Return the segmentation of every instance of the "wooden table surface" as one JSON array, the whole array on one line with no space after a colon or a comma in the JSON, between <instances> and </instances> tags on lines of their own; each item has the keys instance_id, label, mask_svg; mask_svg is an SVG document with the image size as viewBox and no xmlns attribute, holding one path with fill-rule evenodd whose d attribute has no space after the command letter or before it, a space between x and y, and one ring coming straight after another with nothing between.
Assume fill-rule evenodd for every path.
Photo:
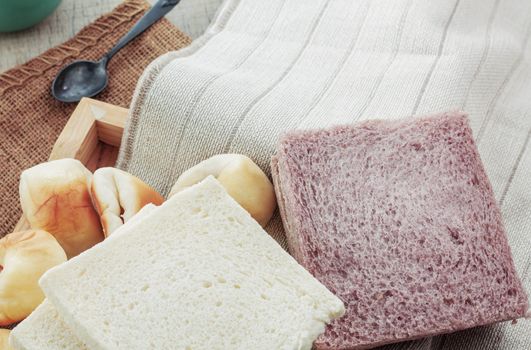
<instances>
[{"instance_id":1,"label":"wooden table surface","mask_svg":"<svg viewBox=\"0 0 531 350\"><path fill-rule=\"evenodd\" d=\"M41 23L34 27L17 33L0 33L0 73L14 66L25 62L50 48L63 42L74 36L81 28L118 5L122 0L63 0L61 4L53 14ZM182 0L180 4L167 15L168 19L182 30L193 38L198 37L205 30L220 4L224 0ZM157 0L147 0L152 4Z\"/></svg>"}]
</instances>

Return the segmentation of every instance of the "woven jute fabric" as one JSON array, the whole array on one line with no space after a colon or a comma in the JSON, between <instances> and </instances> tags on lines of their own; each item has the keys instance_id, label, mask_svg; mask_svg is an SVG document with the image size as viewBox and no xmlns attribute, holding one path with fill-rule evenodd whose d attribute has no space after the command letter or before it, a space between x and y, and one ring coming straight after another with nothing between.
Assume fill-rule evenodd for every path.
<instances>
[{"instance_id":1,"label":"woven jute fabric","mask_svg":"<svg viewBox=\"0 0 531 350\"><path fill-rule=\"evenodd\" d=\"M50 93L51 82L61 67L70 62L79 59L98 59L114 45L134 24L143 14L149 6L144 1L129 1L123 3L84 28L72 39L47 51L38 57L20 66L14 68L0 75L0 195L0 237L10 232L20 217L18 186L20 171L47 160L54 143L74 109L76 105L61 103L53 99ZM109 83L105 91L96 98L112 104L128 107L138 79L147 65L157 57L169 51L176 50L189 44L191 40L166 20L162 19L124 48L109 63Z\"/></svg>"},{"instance_id":2,"label":"woven jute fabric","mask_svg":"<svg viewBox=\"0 0 531 350\"><path fill-rule=\"evenodd\" d=\"M268 173L279 135L290 129L316 128L374 118L389 119L460 109L468 113L479 151L501 209L517 271L527 291L531 291L531 2L527 0L502 1L490 0L356 0L269 0L226 0L206 33L187 48L160 57L146 70L137 88L117 165L137 175L166 195L181 172L216 153L243 153L251 157ZM519 320L517 324L506 323L390 346L384 349L452 350L461 349L488 350L531 350L531 320ZM282 225L277 215L267 227L269 233L285 245Z\"/></svg>"}]
</instances>

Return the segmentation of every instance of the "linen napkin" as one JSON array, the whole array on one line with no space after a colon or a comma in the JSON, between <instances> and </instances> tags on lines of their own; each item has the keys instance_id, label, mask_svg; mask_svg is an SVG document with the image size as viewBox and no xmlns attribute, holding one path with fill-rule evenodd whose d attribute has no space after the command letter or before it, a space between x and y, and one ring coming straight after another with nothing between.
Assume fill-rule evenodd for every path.
<instances>
[{"instance_id":1,"label":"linen napkin","mask_svg":"<svg viewBox=\"0 0 531 350\"><path fill-rule=\"evenodd\" d=\"M53 99L50 92L51 82L59 70L66 64L78 59L98 59L116 43L135 23L149 7L145 1L126 1L114 9L83 29L72 39L47 51L23 65L14 68L0 75L0 168L0 191L2 198L0 205L0 237L10 232L20 217L21 213L19 206L18 184L21 171L38 163L46 161L56 140L77 104L64 104ZM120 51L109 64L109 84L105 91L96 98L120 106L128 107L137 81L146 66L155 58L169 51L178 49L189 44L191 40L171 24L163 19L155 24L138 38Z\"/></svg>"},{"instance_id":2,"label":"linen napkin","mask_svg":"<svg viewBox=\"0 0 531 350\"><path fill-rule=\"evenodd\" d=\"M479 150L503 214L516 267L526 289L530 292L531 234L531 2L526 0L357 0L240 0L226 0L207 32L188 48L162 56L147 68L137 87L117 166L140 176L165 195L183 171L212 155L229 152L248 154L269 174L269 163L280 134L289 129L322 127L372 118L394 119L408 116L458 109L468 112ZM531 321L521 320L515 325L506 323L385 347L389 349L513 349L518 350L531 349ZM282 226L277 214L266 230L285 246Z\"/></svg>"}]
</instances>

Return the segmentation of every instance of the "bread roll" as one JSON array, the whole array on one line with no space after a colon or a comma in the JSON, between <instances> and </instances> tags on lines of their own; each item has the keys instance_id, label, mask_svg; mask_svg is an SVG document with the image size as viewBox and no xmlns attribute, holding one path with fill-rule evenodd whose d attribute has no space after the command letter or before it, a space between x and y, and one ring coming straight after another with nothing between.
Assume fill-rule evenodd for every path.
<instances>
[{"instance_id":1,"label":"bread roll","mask_svg":"<svg viewBox=\"0 0 531 350\"><path fill-rule=\"evenodd\" d=\"M0 329L0 350L13 350L13 348L9 345L9 341L8 339L10 334L10 330L6 329Z\"/></svg>"},{"instance_id":2,"label":"bread roll","mask_svg":"<svg viewBox=\"0 0 531 350\"><path fill-rule=\"evenodd\" d=\"M72 159L62 159L40 164L24 171L21 176L20 185L20 197L22 209L27 220L33 229L41 229L47 231L53 235L63 248L69 258L75 256L103 240L102 230L98 216L92 204L89 188L92 175L79 161Z\"/></svg>"},{"instance_id":3,"label":"bread roll","mask_svg":"<svg viewBox=\"0 0 531 350\"><path fill-rule=\"evenodd\" d=\"M137 213L146 205L150 203L157 205L163 204L164 198L152 188L136 177L124 171L114 168L107 167L96 170L93 177L91 187L91 192L95 208L99 214L105 237L109 235L126 222Z\"/></svg>"},{"instance_id":4,"label":"bread roll","mask_svg":"<svg viewBox=\"0 0 531 350\"><path fill-rule=\"evenodd\" d=\"M232 197L245 209L249 212L254 219L263 227L268 223L276 207L276 200L273 186L269 179L261 169L249 158L243 155L237 154L220 154L212 157L200 163L186 171L180 176L172 188L169 197L178 192L201 181L210 175L215 176L228 193Z\"/></svg>"},{"instance_id":5,"label":"bread roll","mask_svg":"<svg viewBox=\"0 0 531 350\"><path fill-rule=\"evenodd\" d=\"M38 284L40 277L50 268L66 261L67 257L64 251L53 236L47 232L40 230L30 230L8 234L0 240L0 266L2 267L0 275L0 325L5 326L20 321L29 315L44 299L44 295Z\"/></svg>"}]
</instances>

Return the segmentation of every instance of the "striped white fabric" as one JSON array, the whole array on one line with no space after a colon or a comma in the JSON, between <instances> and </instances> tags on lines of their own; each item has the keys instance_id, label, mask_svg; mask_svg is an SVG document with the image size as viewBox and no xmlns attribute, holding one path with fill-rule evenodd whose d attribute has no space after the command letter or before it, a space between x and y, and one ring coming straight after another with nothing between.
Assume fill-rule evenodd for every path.
<instances>
[{"instance_id":1,"label":"striped white fabric","mask_svg":"<svg viewBox=\"0 0 531 350\"><path fill-rule=\"evenodd\" d=\"M165 55L151 64L138 85L118 164L149 182L166 194L180 173L203 159L218 153L233 152L248 154L267 171L279 134L289 129L320 127L372 118L394 118L463 108L468 112L481 155L503 213L517 269L527 290L531 291L531 61L531 0L226 0L209 29L187 49ZM508 323L387 347L385 349L531 349L531 320ZM277 215L267 229L283 244L282 227Z\"/></svg>"}]
</instances>

